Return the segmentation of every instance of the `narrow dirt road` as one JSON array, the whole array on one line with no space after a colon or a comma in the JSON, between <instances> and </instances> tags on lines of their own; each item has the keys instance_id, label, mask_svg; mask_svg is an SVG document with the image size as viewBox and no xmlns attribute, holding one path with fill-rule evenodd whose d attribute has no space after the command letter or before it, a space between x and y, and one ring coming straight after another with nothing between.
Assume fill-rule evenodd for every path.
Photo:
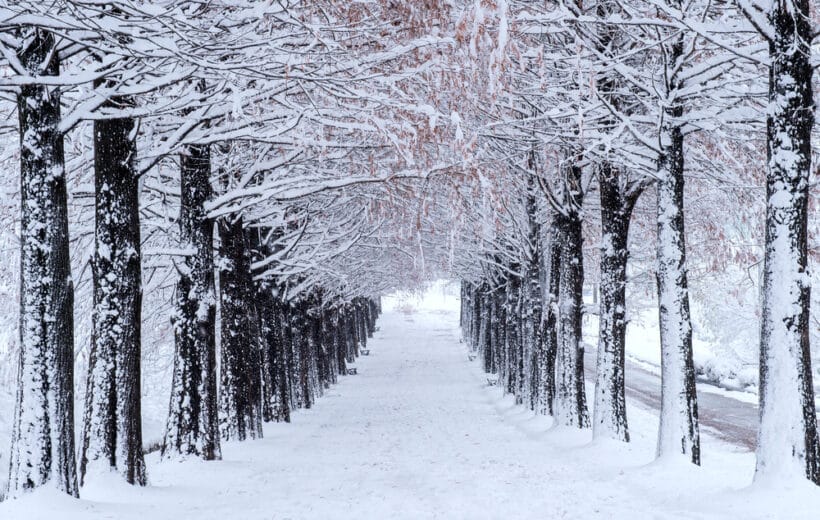
<instances>
[{"instance_id":1,"label":"narrow dirt road","mask_svg":"<svg viewBox=\"0 0 820 520\"><path fill-rule=\"evenodd\" d=\"M756 427L758 419L758 407L754 404L707 391L708 383L698 383L698 409L700 426L718 438L753 452L756 445ZM660 410L661 385L659 376L641 367L634 362L626 361L626 390L627 398L641 403L647 408L654 410ZM585 353L585 374L588 381L595 382L596 352L588 348Z\"/></svg>"}]
</instances>

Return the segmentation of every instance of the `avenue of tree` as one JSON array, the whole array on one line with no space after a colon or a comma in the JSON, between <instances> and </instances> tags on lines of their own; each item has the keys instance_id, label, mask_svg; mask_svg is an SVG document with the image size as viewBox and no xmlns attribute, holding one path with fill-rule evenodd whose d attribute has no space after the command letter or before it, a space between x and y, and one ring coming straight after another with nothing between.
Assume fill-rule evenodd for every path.
<instances>
[{"instance_id":1,"label":"avenue of tree","mask_svg":"<svg viewBox=\"0 0 820 520\"><path fill-rule=\"evenodd\" d=\"M289 421L291 412L311 405L356 360L375 330L382 294L443 276L461 281L461 327L469 346L515 400L567 427L592 428L593 436L629 442L625 386L626 332L637 284L649 289L659 318L662 392L657 455L701 462L693 345L692 273L715 276L757 268L753 298L759 337L759 425L756 479L799 474L820 485L820 457L811 362L812 173L816 171L817 15L807 0L717 2L668 0L340 2L0 0L0 107L12 116L0 129L0 162L17 195L2 203L19 227L18 268L19 326L13 351L16 391L8 489L1 493L10 499L46 483L77 497L86 483L114 471L130 484L147 484L141 405L145 344L165 322L172 350L160 352L172 367L162 458L220 459L222 442L262 437L264 421ZM583 314L599 316L595 388L590 415L584 380ZM82 430L74 432L74 413L81 415ZM754 248L737 246L749 235ZM85 401L75 413L75 392Z\"/></svg>"}]
</instances>

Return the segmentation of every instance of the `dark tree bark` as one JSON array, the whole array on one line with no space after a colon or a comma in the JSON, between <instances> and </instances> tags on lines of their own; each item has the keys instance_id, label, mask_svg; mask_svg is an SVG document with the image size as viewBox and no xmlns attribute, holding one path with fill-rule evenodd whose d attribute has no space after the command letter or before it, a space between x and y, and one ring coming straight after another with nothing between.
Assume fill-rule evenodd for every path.
<instances>
[{"instance_id":1,"label":"dark tree bark","mask_svg":"<svg viewBox=\"0 0 820 520\"><path fill-rule=\"evenodd\" d=\"M288 409L292 410L297 407L297 395L298 383L297 374L298 356L297 345L294 339L293 329L292 325L294 309L292 303L283 303L281 311L281 325L283 349L285 353L285 369L287 385L287 391Z\"/></svg>"},{"instance_id":2,"label":"dark tree bark","mask_svg":"<svg viewBox=\"0 0 820 520\"><path fill-rule=\"evenodd\" d=\"M474 286L471 299L471 305L470 316L471 320L470 327L470 342L469 346L471 350L476 349L480 341L481 321L482 323L481 314L481 293L487 289L486 284Z\"/></svg>"},{"instance_id":3,"label":"dark tree bark","mask_svg":"<svg viewBox=\"0 0 820 520\"><path fill-rule=\"evenodd\" d=\"M367 346L368 333L367 326L367 318L364 305L361 298L356 298L356 321L358 332L359 348L366 348Z\"/></svg>"},{"instance_id":4,"label":"dark tree bark","mask_svg":"<svg viewBox=\"0 0 820 520\"><path fill-rule=\"evenodd\" d=\"M327 356L323 339L323 308L321 302L321 298L317 295L313 295L309 301L308 320L310 327L309 342L310 340L311 366L311 388L314 396L321 397L323 394L324 389L328 387L328 363Z\"/></svg>"},{"instance_id":5,"label":"dark tree bark","mask_svg":"<svg viewBox=\"0 0 820 520\"><path fill-rule=\"evenodd\" d=\"M355 362L355 338L354 327L352 323L352 306L347 302L343 307L343 312L342 317L343 321L342 325L343 335L345 346L345 355L346 363L351 363Z\"/></svg>"},{"instance_id":6,"label":"dark tree bark","mask_svg":"<svg viewBox=\"0 0 820 520\"><path fill-rule=\"evenodd\" d=\"M540 373L539 384L539 400L538 411L543 415L554 415L555 389L555 365L558 346L557 313L559 290L561 255L560 238L554 221L550 233L550 238L543 258L543 307L542 311L540 356L543 360L539 364Z\"/></svg>"},{"instance_id":7,"label":"dark tree bark","mask_svg":"<svg viewBox=\"0 0 820 520\"><path fill-rule=\"evenodd\" d=\"M21 86L17 97L21 159L21 229L20 350L18 380L10 455L10 470L7 497L16 497L28 490L53 482L57 489L76 497L78 492L74 446L73 335L73 288L70 266L63 136L60 132L60 89L34 84ZM16 50L19 61L31 76L59 76L60 66L54 35L39 29L27 29L20 36L25 46Z\"/></svg>"},{"instance_id":8,"label":"dark tree bark","mask_svg":"<svg viewBox=\"0 0 820 520\"><path fill-rule=\"evenodd\" d=\"M182 247L191 251L180 268L176 291L176 314L173 319L175 338L175 350L173 379L168 418L162 450L163 457L178 455L192 455L208 460L221 459L221 454L218 424L215 328L216 320L216 303L213 254L213 221L207 217L205 205L212 193L210 182L211 168L210 151L207 145L189 145L180 158L181 172L181 203L179 223Z\"/></svg>"},{"instance_id":9,"label":"dark tree bark","mask_svg":"<svg viewBox=\"0 0 820 520\"><path fill-rule=\"evenodd\" d=\"M535 175L530 175L528 179L528 186L526 202L528 229L529 256L523 270L522 297L522 319L523 349L525 357L525 372L527 405L534 411L538 408L538 401L541 388L539 384L539 365L543 365L543 353L541 331L542 309L542 292L540 284L541 255L540 232L540 224L538 218L538 206L536 200L536 192ZM530 164L534 171L534 158Z\"/></svg>"},{"instance_id":10,"label":"dark tree bark","mask_svg":"<svg viewBox=\"0 0 820 520\"><path fill-rule=\"evenodd\" d=\"M597 166L601 207L601 223L602 231L600 269L600 291L599 316L599 338L597 352L596 381L593 414L593 438L606 437L629 442L624 381L626 318L626 280L628 255L628 234L632 210L645 185L645 180L630 181L623 168L604 159ZM603 23L597 25L596 48L601 55L614 59L615 54L630 44L623 39L621 28L608 22L613 14L622 14L618 2L610 0L602 0L596 4L596 15ZM596 74L597 91L614 109L622 113L630 113L630 108L624 101L623 93L626 89L621 78L611 70L605 68ZM617 128L618 122L615 117L608 117L602 122L607 131Z\"/></svg>"},{"instance_id":11,"label":"dark tree bark","mask_svg":"<svg viewBox=\"0 0 820 520\"><path fill-rule=\"evenodd\" d=\"M308 322L307 309L307 303L304 299L295 304L291 317L291 328L294 347L294 354L296 374L295 384L297 407L309 409L313 403L310 381L310 369L311 357L310 352L311 342L309 338L311 328Z\"/></svg>"},{"instance_id":12,"label":"dark tree bark","mask_svg":"<svg viewBox=\"0 0 820 520\"><path fill-rule=\"evenodd\" d=\"M371 338L374 332L375 334L377 322L379 315L378 305L374 299L369 299L367 300L370 310L370 314L369 314L371 321L370 325L371 331Z\"/></svg>"},{"instance_id":13,"label":"dark tree bark","mask_svg":"<svg viewBox=\"0 0 820 520\"><path fill-rule=\"evenodd\" d=\"M770 67L769 84L769 110L767 114L767 193L766 238L762 317L760 341L760 421L755 479L776 478L804 473L811 482L820 483L820 467L809 339L810 287L807 266L807 221L811 167L811 135L814 119L811 52L812 32L810 3L806 0L787 0L772 3L769 12L772 34L769 44Z\"/></svg>"},{"instance_id":14,"label":"dark tree bark","mask_svg":"<svg viewBox=\"0 0 820 520\"><path fill-rule=\"evenodd\" d=\"M93 325L87 384L80 471L81 483L85 481L90 465L98 465L116 469L130 484L146 485L141 428L141 383L140 364L141 342L141 303L142 299L139 212L139 185L136 167L136 121L130 117L94 121L95 213L95 249L93 261L94 297ZM126 109L134 106L133 99L126 97L117 97L108 102L108 107Z\"/></svg>"},{"instance_id":15,"label":"dark tree bark","mask_svg":"<svg viewBox=\"0 0 820 520\"><path fill-rule=\"evenodd\" d=\"M264 284L257 284L256 306L258 314L260 338L261 399L262 421L269 422L274 421L275 409L278 399L276 393L276 372L274 367L275 359L275 347L272 343L273 322L270 316L271 309L273 305Z\"/></svg>"},{"instance_id":16,"label":"dark tree bark","mask_svg":"<svg viewBox=\"0 0 820 520\"><path fill-rule=\"evenodd\" d=\"M467 324L468 316L469 294L468 284L465 280L461 280L460 285L460 308L459 323L462 333L462 340L466 339L469 333L468 330L468 322Z\"/></svg>"},{"instance_id":17,"label":"dark tree bark","mask_svg":"<svg viewBox=\"0 0 820 520\"><path fill-rule=\"evenodd\" d=\"M477 302L479 328L476 337L476 342L470 345L470 350L477 353L484 360L485 368L487 368L490 351L490 322L487 303L489 292L484 284L476 296Z\"/></svg>"},{"instance_id":18,"label":"dark tree bark","mask_svg":"<svg viewBox=\"0 0 820 520\"><path fill-rule=\"evenodd\" d=\"M276 372L278 395L278 407L274 420L279 421L290 422L291 404L292 393L289 367L291 363L291 357L290 348L285 336L285 326L286 320L283 313L285 305L276 294L277 310L276 315L278 319L278 334L274 337L278 341L276 345L276 355L274 364L274 368Z\"/></svg>"},{"instance_id":19,"label":"dark tree bark","mask_svg":"<svg viewBox=\"0 0 820 520\"><path fill-rule=\"evenodd\" d=\"M507 280L505 309L506 323L506 370L507 376L506 391L516 397L516 404L520 404L520 369L520 343L521 339L520 330L520 303L519 299L520 283L519 277L511 274ZM518 265L513 265L510 270L517 273Z\"/></svg>"},{"instance_id":20,"label":"dark tree bark","mask_svg":"<svg viewBox=\"0 0 820 520\"><path fill-rule=\"evenodd\" d=\"M352 361L359 357L359 351L362 345L362 340L359 326L358 325L358 316L357 307L354 300L350 305L350 317L349 326L351 331L352 345L352 356L351 361Z\"/></svg>"},{"instance_id":21,"label":"dark tree bark","mask_svg":"<svg viewBox=\"0 0 820 520\"><path fill-rule=\"evenodd\" d=\"M268 330L267 345L272 359L273 379L275 386L274 393L275 401L272 420L279 422L290 422L290 409L288 367L288 353L284 336L283 323L283 310L284 305L279 296L278 290L273 288L273 306L269 313L270 326Z\"/></svg>"},{"instance_id":22,"label":"dark tree bark","mask_svg":"<svg viewBox=\"0 0 820 520\"><path fill-rule=\"evenodd\" d=\"M262 421L267 422L275 421L278 414L277 375L275 368L279 330L279 325L277 317L277 303L275 299L275 283L273 279L261 279L253 282L255 308L259 327L261 402ZM268 240L271 229L263 227L254 227L246 230L247 239L251 249L251 261L255 263L267 259L272 251L268 246Z\"/></svg>"},{"instance_id":23,"label":"dark tree bark","mask_svg":"<svg viewBox=\"0 0 820 520\"><path fill-rule=\"evenodd\" d=\"M372 338L375 331L375 320L372 303L369 299L365 299L362 303L366 324L367 337Z\"/></svg>"},{"instance_id":24,"label":"dark tree bark","mask_svg":"<svg viewBox=\"0 0 820 520\"><path fill-rule=\"evenodd\" d=\"M515 346L516 350L515 357L515 404L523 404L527 401L526 389L527 391L526 366L527 361L526 349L525 324L524 317L525 313L524 306L525 302L524 297L524 290L525 280L520 277L515 277L517 282L513 297L515 301L515 314L514 318L515 322L516 340Z\"/></svg>"},{"instance_id":25,"label":"dark tree bark","mask_svg":"<svg viewBox=\"0 0 820 520\"><path fill-rule=\"evenodd\" d=\"M220 430L223 440L242 440L262 437L261 396L261 371L258 321L254 302L255 294L250 263L250 253L241 217L233 218L228 217L219 220L217 225L220 237L219 262L221 327L220 388L219 402L220 414Z\"/></svg>"},{"instance_id":26,"label":"dark tree bark","mask_svg":"<svg viewBox=\"0 0 820 520\"><path fill-rule=\"evenodd\" d=\"M334 336L335 350L337 357L337 369L339 375L345 375L347 372L346 360L347 352L347 345L345 332L346 326L344 311L344 306L340 305L336 309L334 313Z\"/></svg>"},{"instance_id":27,"label":"dark tree bark","mask_svg":"<svg viewBox=\"0 0 820 520\"><path fill-rule=\"evenodd\" d=\"M585 394L583 345L581 335L583 308L583 282L584 278L581 200L581 169L576 165L570 165L565 174L567 187L564 196L563 213L557 213L555 224L559 232L561 252L561 265L559 281L559 297L558 346L555 363L556 369L555 417L559 424L582 428L590 426Z\"/></svg>"},{"instance_id":28,"label":"dark tree bark","mask_svg":"<svg viewBox=\"0 0 820 520\"><path fill-rule=\"evenodd\" d=\"M480 301L482 318L482 327L486 330L483 334L483 338L480 344L481 355L485 372L489 373L493 372L494 359L493 328L494 326L492 309L493 295L488 286L487 290L483 291L480 297Z\"/></svg>"},{"instance_id":29,"label":"dark tree bark","mask_svg":"<svg viewBox=\"0 0 820 520\"><path fill-rule=\"evenodd\" d=\"M287 359L282 321L282 309L283 305L278 296L278 290L267 281L257 283L257 305L259 313L261 341L262 371L262 409L264 421L290 422L290 408L288 384Z\"/></svg>"},{"instance_id":30,"label":"dark tree bark","mask_svg":"<svg viewBox=\"0 0 820 520\"><path fill-rule=\"evenodd\" d=\"M493 291L494 302L495 326L494 330L495 356L495 371L499 376L499 381L503 381L506 376L504 371L506 366L507 360L506 358L507 354L505 346L507 343L506 310L505 305L506 297L502 287L498 286Z\"/></svg>"},{"instance_id":31,"label":"dark tree bark","mask_svg":"<svg viewBox=\"0 0 820 520\"><path fill-rule=\"evenodd\" d=\"M626 407L624 371L625 367L626 306L626 292L628 252L628 234L632 211L640 191L636 186L630 192L630 186L618 169L607 162L601 162L598 173L601 208L601 221L602 233L600 271L600 286L599 339L598 343L593 431L595 437L601 436L629 442Z\"/></svg>"},{"instance_id":32,"label":"dark tree bark","mask_svg":"<svg viewBox=\"0 0 820 520\"><path fill-rule=\"evenodd\" d=\"M335 320L334 316L335 310L329 307L330 302L326 302L322 310L321 335L321 343L325 358L326 370L325 375L326 383L326 387L337 382L338 367L336 365L338 357L336 351L334 324Z\"/></svg>"}]
</instances>

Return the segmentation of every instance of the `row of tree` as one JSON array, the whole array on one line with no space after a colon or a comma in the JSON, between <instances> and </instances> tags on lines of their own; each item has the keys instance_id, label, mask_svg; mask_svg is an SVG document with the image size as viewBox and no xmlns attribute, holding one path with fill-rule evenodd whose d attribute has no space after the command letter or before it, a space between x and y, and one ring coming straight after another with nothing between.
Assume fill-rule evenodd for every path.
<instances>
[{"instance_id":1,"label":"row of tree","mask_svg":"<svg viewBox=\"0 0 820 520\"><path fill-rule=\"evenodd\" d=\"M284 414L275 369L250 382L243 368L297 357L302 345L278 356L262 347L270 329L284 339L296 320L321 316L319 330L345 330L373 305L363 303L395 285L413 285L444 271L464 280L462 326L486 365L519 400L567 425L591 426L597 435L629 440L623 382L628 284L642 276L658 294L663 391L658 453L700 462L690 303L690 274L708 262L690 254L710 243L715 257L744 273L761 264L759 476L798 472L820 480L809 344L808 210L814 131L812 14L808 0L732 3L703 1L601 0L568 3L509 0L333 2L169 1L0 0L1 100L17 113L17 123L0 134L19 136L19 147L3 142L3 165L20 164L21 231L19 375L11 494L51 479L72 493L73 360L89 365L81 463L117 468L129 482L143 482L138 420L143 324L174 317L173 390L165 451L216 458L219 402L230 408L222 433L231 438L255 435L258 414ZM594 413L590 419L584 389L582 325L584 278L598 277L600 326ZM303 383L342 366L313 339L316 354L305 377L290 375L288 404L311 402ZM73 312L77 308L92 311L88 339L76 349ZM241 400L229 389L258 384L260 394L279 395L280 402ZM226 377L218 385L215 369L217 327ZM738 254L747 235L760 242ZM90 267L91 281L71 278Z\"/></svg>"},{"instance_id":2,"label":"row of tree","mask_svg":"<svg viewBox=\"0 0 820 520\"><path fill-rule=\"evenodd\" d=\"M602 0L570 3L476 2L459 21L467 74L492 80L476 87L461 117L475 132L472 178L455 190L471 204L483 204L484 212L461 215L462 251L456 267L463 281L461 325L471 346L481 355L487 372L498 373L503 388L538 412L554 415L559 424L593 428L594 435L628 441L624 370L630 249L654 244L654 276L660 331L662 386L658 457L681 454L697 465L701 462L687 258L687 221L705 227L683 205L689 179L702 182L688 194L709 197L709 190L764 189L765 217L751 213L763 223L758 256L749 263L761 265L759 359L760 420L756 478L799 473L820 484L818 440L810 350L809 197L814 131L813 11L805 0L737 3ZM596 259L599 329L593 418L589 417L585 394L582 325L585 257ZM723 248L735 247L728 234L742 235L745 226L711 221L708 240ZM584 238L601 243L595 252L584 251ZM750 209L719 208L724 218ZM765 146L765 158L749 142ZM640 233L630 241L630 227ZM645 192L655 200L640 200Z\"/></svg>"},{"instance_id":3,"label":"row of tree","mask_svg":"<svg viewBox=\"0 0 820 520\"><path fill-rule=\"evenodd\" d=\"M36 1L0 2L3 102L13 102L18 124L8 129L20 142L4 160L20 164L20 323L8 498L48 483L75 497L83 484L116 471L127 483L144 485L147 481L142 433L143 309L173 323L173 378L162 456L220 459L220 441L261 437L263 421L288 421L292 409L309 406L353 362L373 331L380 308L376 298L390 278L365 279L371 257L384 211L377 202L388 176L413 178L417 173L397 171L393 149L402 147L389 113L393 99L381 96L386 88L400 92L413 74L391 75L394 66L437 42L404 35L414 18L386 33L378 17L397 16L405 7L371 6L376 17L365 16L354 6L243 2L152 2L63 0L46 4ZM89 345L75 345L75 272L90 266L91 284L78 289L78 306L91 306ZM74 371L77 358L86 364L82 429L75 447L74 416ZM159 310L143 303L143 296L160 303ZM94 227L81 226L92 212ZM161 251L146 256L145 245ZM94 202L87 208L82 193Z\"/></svg>"}]
</instances>

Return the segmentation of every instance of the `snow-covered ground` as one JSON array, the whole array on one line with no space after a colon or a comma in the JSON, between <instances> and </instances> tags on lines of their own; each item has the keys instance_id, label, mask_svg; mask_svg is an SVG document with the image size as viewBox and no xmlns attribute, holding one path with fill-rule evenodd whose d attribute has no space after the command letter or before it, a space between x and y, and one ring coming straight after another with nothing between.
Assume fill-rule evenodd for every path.
<instances>
[{"instance_id":1,"label":"snow-covered ground","mask_svg":"<svg viewBox=\"0 0 820 520\"><path fill-rule=\"evenodd\" d=\"M495 387L488 387L478 362L469 362L464 345L459 343L457 291L437 285L423 297L385 298L385 311L370 347L371 355L358 360L359 375L346 377L309 410L294 414L293 423L266 425L264 440L225 444L223 462L161 462L155 453L148 456L150 486L142 489L123 485L114 477L106 487L84 490L80 502L45 489L24 498L0 504L0 519L152 519L285 519L340 518L363 519L628 518L815 518L820 507L820 489L802 480L751 485L754 455L708 434L703 437L703 468L673 461L652 462L657 413L641 401L630 400L629 418L634 442L627 444L591 441L589 432L552 427L550 419L536 416L514 404Z\"/></svg>"}]
</instances>

